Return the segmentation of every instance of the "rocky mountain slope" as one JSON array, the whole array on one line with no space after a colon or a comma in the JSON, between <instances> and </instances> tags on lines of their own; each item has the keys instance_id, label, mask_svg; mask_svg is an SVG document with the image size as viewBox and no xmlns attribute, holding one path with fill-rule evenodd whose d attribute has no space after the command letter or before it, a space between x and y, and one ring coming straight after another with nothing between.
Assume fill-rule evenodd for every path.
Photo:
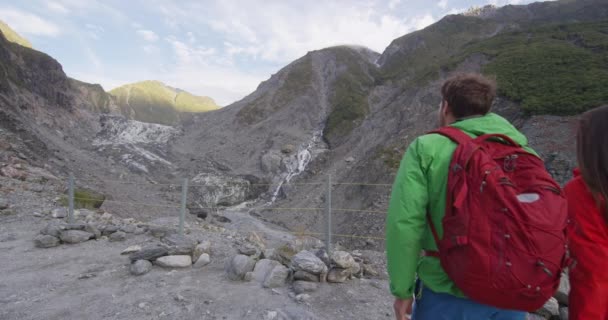
<instances>
[{"instance_id":1,"label":"rocky mountain slope","mask_svg":"<svg viewBox=\"0 0 608 320\"><path fill-rule=\"evenodd\" d=\"M121 111L121 113L131 119L145 122L172 125L178 124L181 118L182 113L195 113L211 111L219 108L212 98L193 95L185 91L170 87L158 81L144 81L130 84L113 89L108 93L115 98L115 102Z\"/></svg>"}]
</instances>

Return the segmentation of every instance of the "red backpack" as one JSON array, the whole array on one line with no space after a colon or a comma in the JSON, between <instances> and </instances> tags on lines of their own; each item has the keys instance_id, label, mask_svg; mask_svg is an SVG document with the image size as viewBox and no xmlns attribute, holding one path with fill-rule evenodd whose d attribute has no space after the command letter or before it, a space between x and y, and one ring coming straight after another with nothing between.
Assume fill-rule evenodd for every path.
<instances>
[{"instance_id":1,"label":"red backpack","mask_svg":"<svg viewBox=\"0 0 608 320\"><path fill-rule=\"evenodd\" d=\"M444 135L458 144L450 164L448 177L446 211L442 222L444 234L440 240L429 214L427 215L439 252L427 252L426 255L439 257L443 268L454 283L469 298L480 303L504 309L528 311L538 310L557 291L562 271L567 264L566 251L567 203L560 187L545 169L543 162L540 158L524 150L521 146L505 135L493 134L482 135L474 139L455 127L445 127L431 133Z\"/></svg>"}]
</instances>

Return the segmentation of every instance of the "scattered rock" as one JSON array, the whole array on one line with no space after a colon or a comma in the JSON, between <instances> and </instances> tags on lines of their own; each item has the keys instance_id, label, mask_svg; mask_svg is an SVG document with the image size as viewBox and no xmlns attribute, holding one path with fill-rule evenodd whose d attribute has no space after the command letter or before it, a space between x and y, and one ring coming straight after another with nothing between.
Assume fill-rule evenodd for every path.
<instances>
[{"instance_id":1,"label":"scattered rock","mask_svg":"<svg viewBox=\"0 0 608 320\"><path fill-rule=\"evenodd\" d=\"M305 271L299 270L294 273L294 279L296 280L312 282L320 282L319 275L312 274Z\"/></svg>"},{"instance_id":2,"label":"scattered rock","mask_svg":"<svg viewBox=\"0 0 608 320\"><path fill-rule=\"evenodd\" d=\"M374 268L372 265L363 264L363 273L365 276L372 277L377 277L379 274Z\"/></svg>"},{"instance_id":3,"label":"scattered rock","mask_svg":"<svg viewBox=\"0 0 608 320\"><path fill-rule=\"evenodd\" d=\"M78 279L81 280L85 279L89 279L98 276L94 273L87 273L79 275Z\"/></svg>"},{"instance_id":4,"label":"scattered rock","mask_svg":"<svg viewBox=\"0 0 608 320\"><path fill-rule=\"evenodd\" d=\"M149 272L152 270L152 264L150 261L146 260L138 260L133 263L129 269L132 275L139 276L140 276Z\"/></svg>"},{"instance_id":5,"label":"scattered rock","mask_svg":"<svg viewBox=\"0 0 608 320\"><path fill-rule=\"evenodd\" d=\"M33 215L35 217L43 217L44 215L42 213L38 212L34 212Z\"/></svg>"},{"instance_id":6,"label":"scattered rock","mask_svg":"<svg viewBox=\"0 0 608 320\"><path fill-rule=\"evenodd\" d=\"M284 286L287 279L289 275L289 269L283 265L279 265L274 267L263 282L263 286L266 288L276 288Z\"/></svg>"},{"instance_id":7,"label":"scattered rock","mask_svg":"<svg viewBox=\"0 0 608 320\"><path fill-rule=\"evenodd\" d=\"M159 258L155 260L155 264L161 267L168 268L184 268L192 266L192 260L190 255L171 255L169 256L164 256Z\"/></svg>"},{"instance_id":8,"label":"scattered rock","mask_svg":"<svg viewBox=\"0 0 608 320\"><path fill-rule=\"evenodd\" d=\"M301 303L305 303L308 302L311 298L312 297L308 294L300 294L296 296L295 300Z\"/></svg>"},{"instance_id":9,"label":"scattered rock","mask_svg":"<svg viewBox=\"0 0 608 320\"><path fill-rule=\"evenodd\" d=\"M170 255L187 255L192 256L197 243L196 241L184 235L180 235L176 233L172 233L162 238L161 241L166 245Z\"/></svg>"},{"instance_id":10,"label":"scattered rock","mask_svg":"<svg viewBox=\"0 0 608 320\"><path fill-rule=\"evenodd\" d=\"M87 225L85 223L79 222L75 222L77 223L73 223L65 224L65 229L68 230L79 230L84 231Z\"/></svg>"},{"instance_id":11,"label":"scattered rock","mask_svg":"<svg viewBox=\"0 0 608 320\"><path fill-rule=\"evenodd\" d=\"M66 230L65 224L61 222L57 221L51 221L47 226L40 231L40 234L47 235L55 237L60 237L61 233L62 232Z\"/></svg>"},{"instance_id":12,"label":"scattered rock","mask_svg":"<svg viewBox=\"0 0 608 320\"><path fill-rule=\"evenodd\" d=\"M229 279L236 281L237 280L243 280L247 272L253 271L255 264L255 260L247 256L243 255L237 255L227 261L225 266L225 270L227 274Z\"/></svg>"},{"instance_id":13,"label":"scattered rock","mask_svg":"<svg viewBox=\"0 0 608 320\"><path fill-rule=\"evenodd\" d=\"M9 204L7 200L3 199L0 199L0 210L8 209L9 208Z\"/></svg>"},{"instance_id":14,"label":"scattered rock","mask_svg":"<svg viewBox=\"0 0 608 320\"><path fill-rule=\"evenodd\" d=\"M36 247L41 248L46 248L55 247L59 245L60 244L60 240L54 236L41 234L37 236L34 240L35 244Z\"/></svg>"},{"instance_id":15,"label":"scattered rock","mask_svg":"<svg viewBox=\"0 0 608 320\"><path fill-rule=\"evenodd\" d=\"M153 261L160 257L168 255L168 251L166 248L162 247L150 247L142 249L138 252L134 253L129 256L130 261L142 260L146 260Z\"/></svg>"},{"instance_id":16,"label":"scattered rock","mask_svg":"<svg viewBox=\"0 0 608 320\"><path fill-rule=\"evenodd\" d=\"M148 226L148 230L153 237L162 238L167 236L171 234L175 234L175 230L168 227L160 226Z\"/></svg>"},{"instance_id":17,"label":"scattered rock","mask_svg":"<svg viewBox=\"0 0 608 320\"><path fill-rule=\"evenodd\" d=\"M346 161L344 162L351 163L355 161L354 157L348 157L344 160Z\"/></svg>"},{"instance_id":18,"label":"scattered rock","mask_svg":"<svg viewBox=\"0 0 608 320\"><path fill-rule=\"evenodd\" d=\"M121 227L120 230L121 231L125 233L132 234L136 232L137 226L129 224L128 224Z\"/></svg>"},{"instance_id":19,"label":"scattered rock","mask_svg":"<svg viewBox=\"0 0 608 320\"><path fill-rule=\"evenodd\" d=\"M324 262L311 252L304 250L295 255L292 259L292 265L295 270L300 270L308 272L314 274L319 274L327 272L327 267Z\"/></svg>"},{"instance_id":20,"label":"scattered rock","mask_svg":"<svg viewBox=\"0 0 608 320\"><path fill-rule=\"evenodd\" d=\"M568 276L565 272L561 277L559 287L557 291L554 295L554 296L559 303L563 305L568 305L568 298L570 291L570 284Z\"/></svg>"},{"instance_id":21,"label":"scattered rock","mask_svg":"<svg viewBox=\"0 0 608 320\"><path fill-rule=\"evenodd\" d=\"M146 231L146 229L138 227L137 227L133 233L136 235L140 235L145 233Z\"/></svg>"},{"instance_id":22,"label":"scattered rock","mask_svg":"<svg viewBox=\"0 0 608 320\"><path fill-rule=\"evenodd\" d=\"M120 255L125 255L135 253L141 251L141 246L137 245L133 245L128 247L120 253L122 254Z\"/></svg>"},{"instance_id":23,"label":"scattered rock","mask_svg":"<svg viewBox=\"0 0 608 320\"><path fill-rule=\"evenodd\" d=\"M302 281L294 281L293 286L294 291L297 295L300 294L309 292L313 292L319 289L319 285L318 283Z\"/></svg>"},{"instance_id":24,"label":"scattered rock","mask_svg":"<svg viewBox=\"0 0 608 320\"><path fill-rule=\"evenodd\" d=\"M257 252L258 254L258 250L254 245L247 243L240 245L237 249L239 253L244 255L251 256L256 255Z\"/></svg>"},{"instance_id":25,"label":"scattered rock","mask_svg":"<svg viewBox=\"0 0 608 320\"><path fill-rule=\"evenodd\" d=\"M256 281L260 283L263 283L272 270L277 266L281 265L278 261L266 259L261 259L263 260L258 261L255 266L253 272L253 276Z\"/></svg>"},{"instance_id":26,"label":"scattered rock","mask_svg":"<svg viewBox=\"0 0 608 320\"><path fill-rule=\"evenodd\" d=\"M84 231L94 234L95 239L97 239L101 238L102 234L100 230L94 225L90 224L87 224L85 227Z\"/></svg>"},{"instance_id":27,"label":"scattered rock","mask_svg":"<svg viewBox=\"0 0 608 320\"><path fill-rule=\"evenodd\" d=\"M52 210L51 215L54 218L63 218L67 217L67 209L65 208L59 208Z\"/></svg>"},{"instance_id":28,"label":"scattered rock","mask_svg":"<svg viewBox=\"0 0 608 320\"><path fill-rule=\"evenodd\" d=\"M231 221L230 219L224 216L219 215L215 215L214 217L217 222L222 223L230 223Z\"/></svg>"},{"instance_id":29,"label":"scattered rock","mask_svg":"<svg viewBox=\"0 0 608 320\"><path fill-rule=\"evenodd\" d=\"M194 264L193 267L196 268L201 268L209 264L211 261L209 254L205 253L203 253L197 260Z\"/></svg>"},{"instance_id":30,"label":"scattered rock","mask_svg":"<svg viewBox=\"0 0 608 320\"><path fill-rule=\"evenodd\" d=\"M106 225L104 228L103 226L102 235L108 236L112 234L113 233L117 232L119 229L119 227L115 225Z\"/></svg>"},{"instance_id":31,"label":"scattered rock","mask_svg":"<svg viewBox=\"0 0 608 320\"><path fill-rule=\"evenodd\" d=\"M357 266L358 268L358 264L355 261L353 257L348 252L342 251L334 251L331 255L331 260L332 264L339 268L346 269L353 269Z\"/></svg>"},{"instance_id":32,"label":"scattered rock","mask_svg":"<svg viewBox=\"0 0 608 320\"><path fill-rule=\"evenodd\" d=\"M208 241L203 241L203 242L197 245L194 249L192 254L192 258L193 262L197 261L201 255L206 253L207 255L211 254L211 243Z\"/></svg>"},{"instance_id":33,"label":"scattered rock","mask_svg":"<svg viewBox=\"0 0 608 320\"><path fill-rule=\"evenodd\" d=\"M327 276L327 281L333 283L344 283L351 275L351 271L348 269L336 268L332 268L329 272Z\"/></svg>"},{"instance_id":34,"label":"scattered rock","mask_svg":"<svg viewBox=\"0 0 608 320\"><path fill-rule=\"evenodd\" d=\"M101 215L100 219L102 220L106 220L107 221L112 219L113 217L113 215L107 212L105 212Z\"/></svg>"},{"instance_id":35,"label":"scattered rock","mask_svg":"<svg viewBox=\"0 0 608 320\"><path fill-rule=\"evenodd\" d=\"M558 301L554 298L550 298L541 309L535 312L535 313L544 317L548 319L554 316L559 316L559 306Z\"/></svg>"},{"instance_id":36,"label":"scattered rock","mask_svg":"<svg viewBox=\"0 0 608 320\"><path fill-rule=\"evenodd\" d=\"M287 145L283 145L282 149L281 147L281 152L288 155L294 153L296 149L296 147L294 145L290 144L285 144Z\"/></svg>"},{"instance_id":37,"label":"scattered rock","mask_svg":"<svg viewBox=\"0 0 608 320\"><path fill-rule=\"evenodd\" d=\"M109 237L109 241L116 242L122 241L126 240L126 233L125 233L121 231L119 231L112 233Z\"/></svg>"},{"instance_id":38,"label":"scattered rock","mask_svg":"<svg viewBox=\"0 0 608 320\"><path fill-rule=\"evenodd\" d=\"M69 230L61 232L60 237L61 241L65 243L72 244L74 244L84 242L94 237L94 235L88 232L77 230Z\"/></svg>"}]
</instances>

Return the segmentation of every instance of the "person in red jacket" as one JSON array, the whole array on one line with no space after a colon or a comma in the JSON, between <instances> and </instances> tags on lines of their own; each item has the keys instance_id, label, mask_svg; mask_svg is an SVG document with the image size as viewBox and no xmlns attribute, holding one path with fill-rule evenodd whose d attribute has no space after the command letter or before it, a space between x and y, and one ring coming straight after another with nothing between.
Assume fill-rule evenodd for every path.
<instances>
[{"instance_id":1,"label":"person in red jacket","mask_svg":"<svg viewBox=\"0 0 608 320\"><path fill-rule=\"evenodd\" d=\"M582 116L579 126L577 137L577 157L579 169L575 169L575 177L564 187L568 201L570 219L569 238L570 253L575 262L569 273L571 285L571 291L569 297L569 320L608 320L608 208L605 201L608 197L608 106L603 106L587 112Z\"/></svg>"}]
</instances>

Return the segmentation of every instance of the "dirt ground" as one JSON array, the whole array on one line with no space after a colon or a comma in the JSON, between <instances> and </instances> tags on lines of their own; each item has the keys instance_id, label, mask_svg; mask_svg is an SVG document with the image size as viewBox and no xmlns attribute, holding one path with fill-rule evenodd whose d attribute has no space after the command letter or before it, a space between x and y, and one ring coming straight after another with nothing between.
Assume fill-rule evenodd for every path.
<instances>
[{"instance_id":1,"label":"dirt ground","mask_svg":"<svg viewBox=\"0 0 608 320\"><path fill-rule=\"evenodd\" d=\"M227 279L223 271L224 261L235 252L234 243L240 236L238 229L244 228L268 231L264 225L244 212L230 212L225 214L232 220L223 231L201 229L189 216L190 237L200 240L209 240L212 244L211 264L201 269L190 268L179 270L162 269L156 266L147 274L138 277L129 274L129 259L119 253L128 246L137 244L144 245L156 240L150 234L130 235L125 242L111 242L107 240L93 240L78 244L42 249L34 247L33 239L52 218L47 212L56 206L54 202L62 187L58 184L15 181L0 177L0 199L6 200L11 207L0 214L0 320L17 319L235 319L390 319L392 301L386 280L374 279L355 279L345 284L323 284L319 290L311 294L309 302L300 303L291 297L289 286L273 290L263 288L255 282L234 282ZM269 243L281 237L290 238L277 231L270 235ZM175 224L175 219L155 219L154 223ZM35 211L41 213L41 217L34 216Z\"/></svg>"}]
</instances>

